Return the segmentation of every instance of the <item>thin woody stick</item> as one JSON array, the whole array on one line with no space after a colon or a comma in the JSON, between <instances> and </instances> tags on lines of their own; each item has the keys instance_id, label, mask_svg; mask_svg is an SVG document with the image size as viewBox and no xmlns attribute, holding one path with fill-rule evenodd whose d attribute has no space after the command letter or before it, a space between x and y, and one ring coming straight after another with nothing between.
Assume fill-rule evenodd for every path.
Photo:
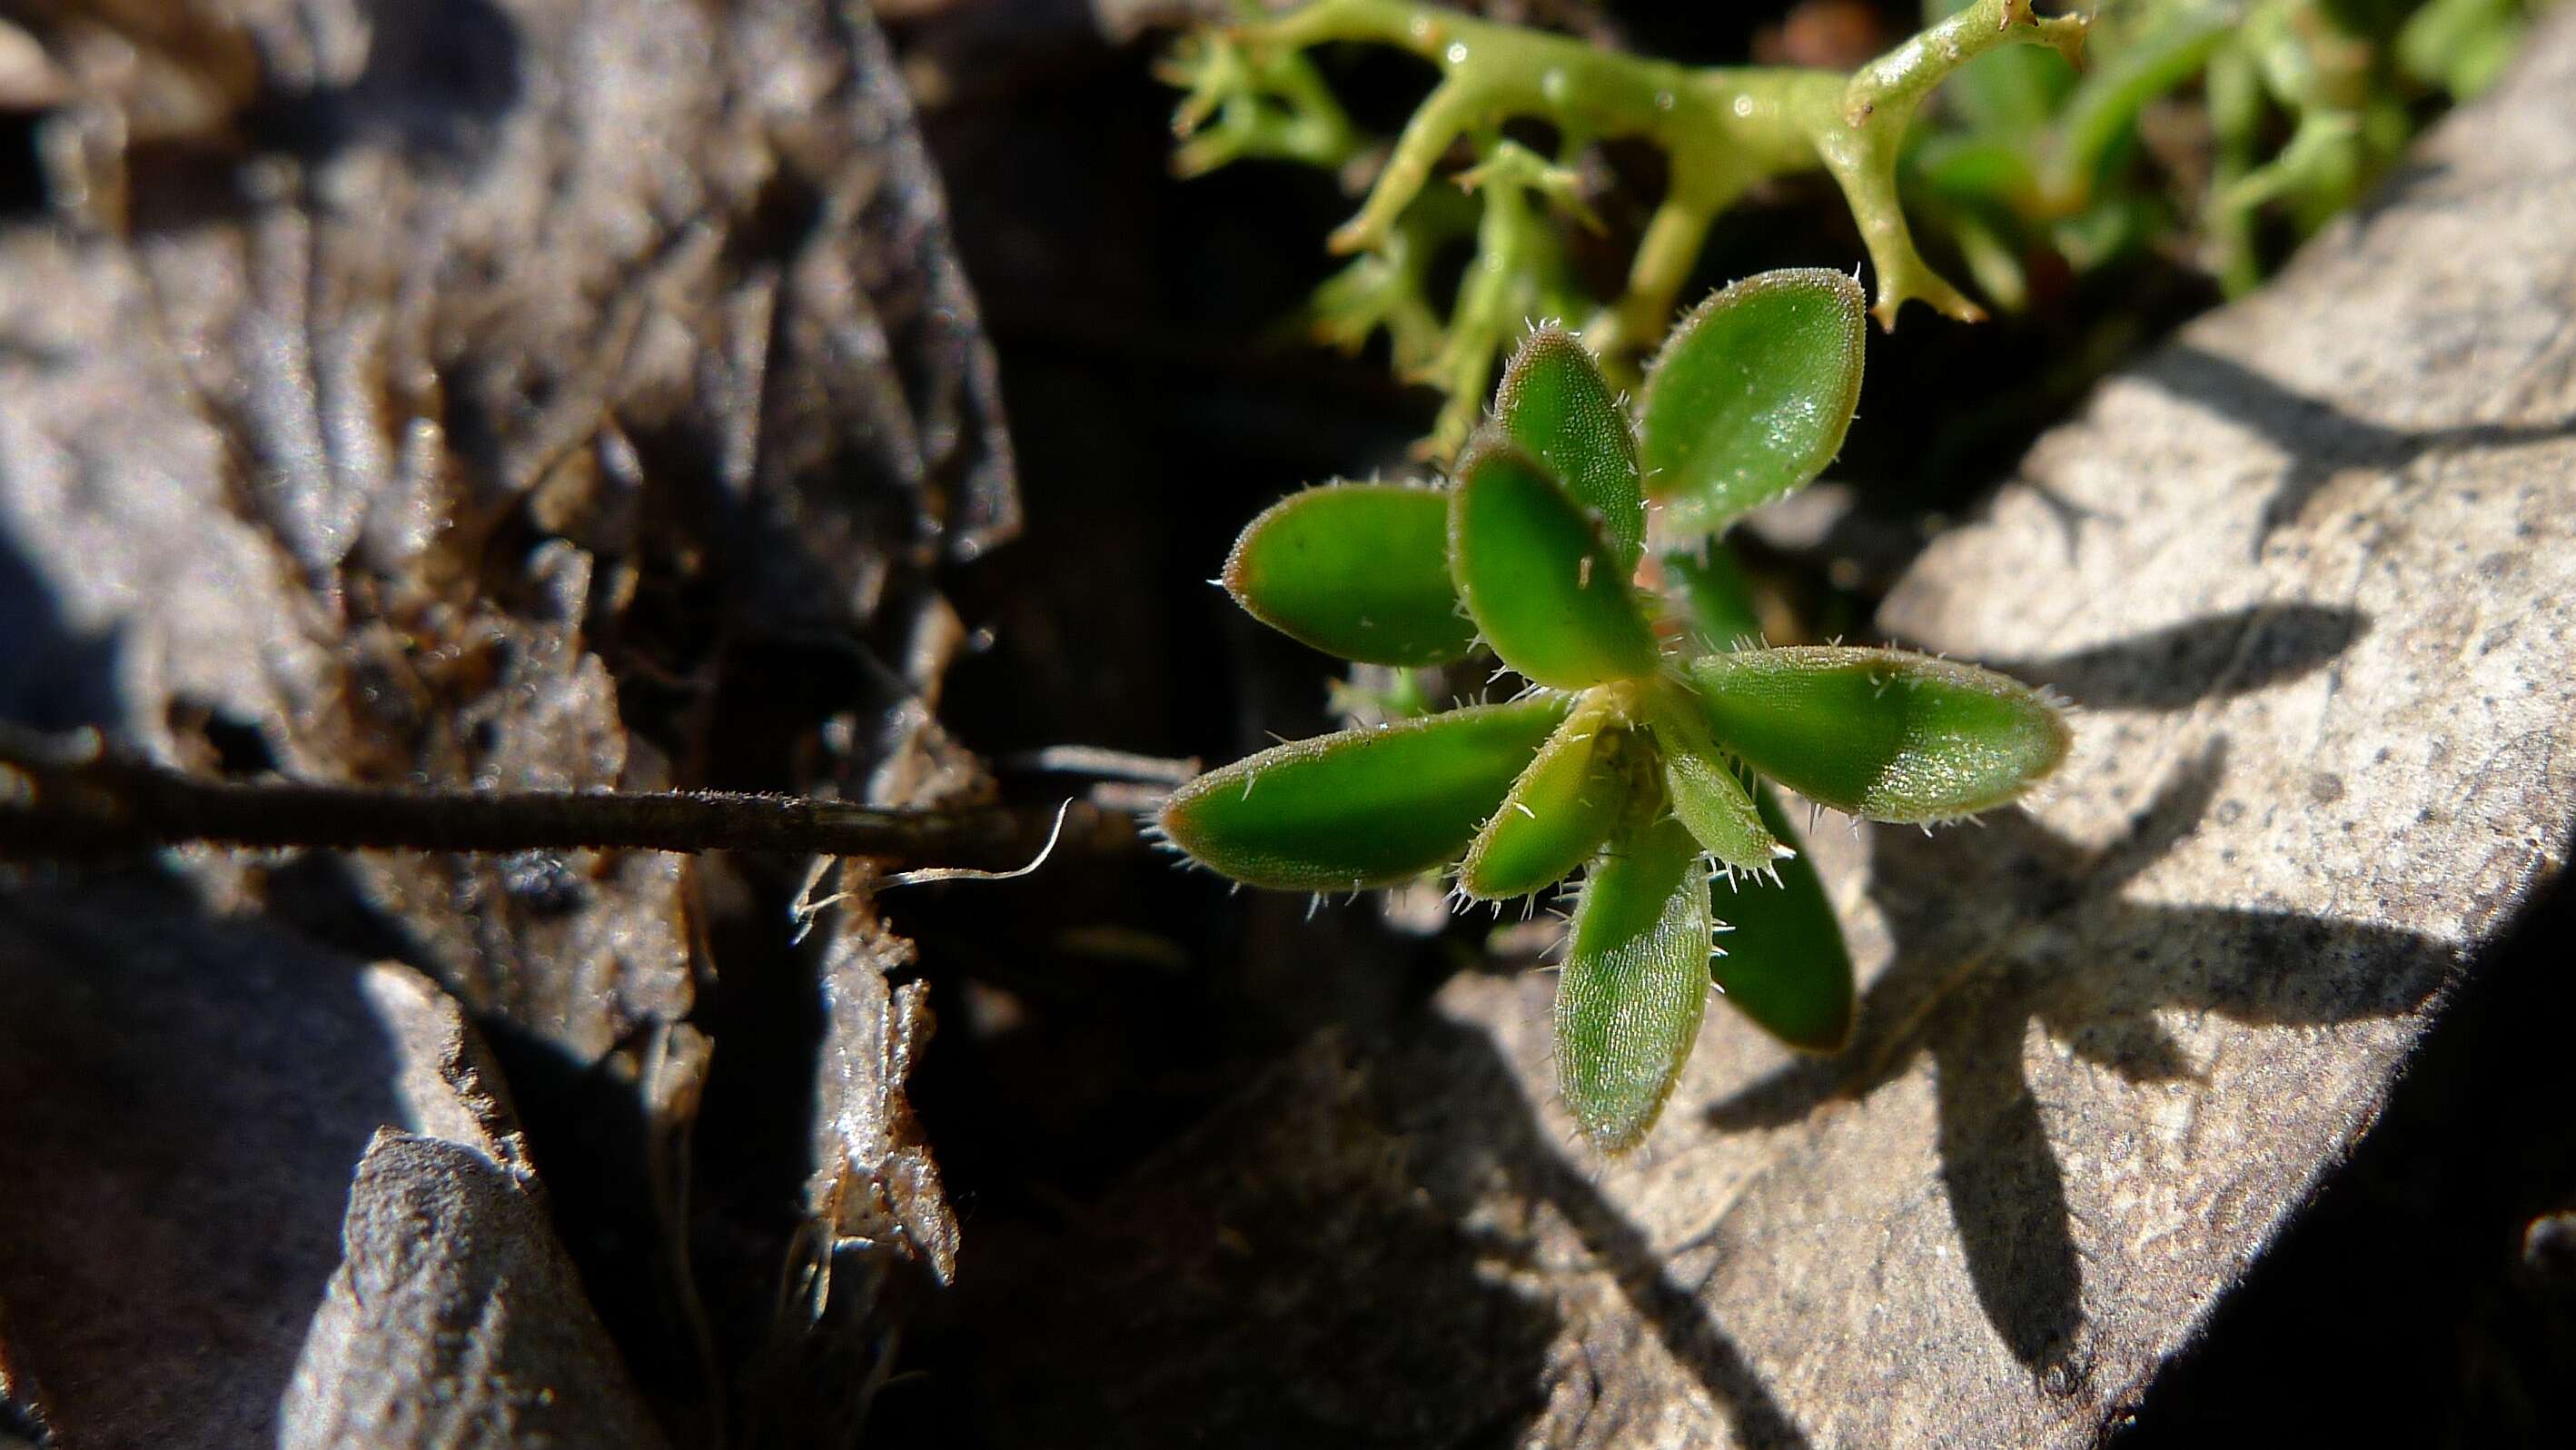
<instances>
[{"instance_id":1,"label":"thin woody stick","mask_svg":"<svg viewBox=\"0 0 2576 1450\"><path fill-rule=\"evenodd\" d=\"M995 807L950 811L887 810L800 796L719 792L499 791L396 788L202 778L106 749L92 732L48 738L0 724L0 859L81 856L196 842L244 846L494 853L610 848L681 852L740 850L875 858L915 866L1013 865L1025 861L1053 815Z\"/></svg>"}]
</instances>

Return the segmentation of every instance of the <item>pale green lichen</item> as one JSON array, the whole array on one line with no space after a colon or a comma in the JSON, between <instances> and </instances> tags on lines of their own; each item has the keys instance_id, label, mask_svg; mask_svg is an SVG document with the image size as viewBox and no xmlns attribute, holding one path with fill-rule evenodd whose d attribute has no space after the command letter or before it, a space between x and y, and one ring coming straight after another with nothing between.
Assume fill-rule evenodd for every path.
<instances>
[{"instance_id":1,"label":"pale green lichen","mask_svg":"<svg viewBox=\"0 0 2576 1450\"><path fill-rule=\"evenodd\" d=\"M2029 298L2028 259L2051 254L2079 273L2159 242L2188 240L2231 295L2254 287L2278 250L2257 245L2267 231L2302 238L2348 207L2400 153L2431 100L2463 98L2491 80L2542 0L2446 0L2358 7L2342 0L2135 0L2102 7L2086 45L2090 69L2081 77L2027 50L1972 70L1944 92L1945 125L1910 154L1903 174L1908 203L1928 228L1947 236L1988 298L2015 309ZM2155 111L2166 113L2165 136L2206 135L2205 145L2146 145ZM1927 13L1946 13L1961 0L1926 0Z\"/></svg>"},{"instance_id":2,"label":"pale green lichen","mask_svg":"<svg viewBox=\"0 0 2576 1450\"><path fill-rule=\"evenodd\" d=\"M1353 350L1385 331L1398 372L1448 397L1424 452L1446 459L1471 428L1498 359L1532 318L1575 324L1618 381L1632 383L1635 359L1661 333L1713 221L1761 181L1804 170L1830 173L1848 201L1878 275L1877 317L1885 325L1909 299L1962 319L1979 309L1919 254L1909 220L1945 241L1984 297L2009 310L2029 302L2036 258L2078 273L2185 239L2231 294L2256 284L2281 237L2302 237L2344 208L2400 153L2428 99L2463 96L2492 79L2542 0L2438 0L2365 14L2335 0L2129 0L2088 16L2040 17L2026 0L1925 0L1926 29L1850 75L1784 69L1684 67L1404 0L1319 0L1273 16L1253 0L1234 0L1239 23L1183 37L1162 73L1185 90L1176 167L1188 175L1250 157L1331 169L1366 199L1330 243L1356 259L1317 293L1306 320L1317 338ZM1566 249L1574 228L1595 228L1584 183L1589 145L1616 137L1643 140L1667 155L1670 181L1615 296L1593 299L1574 280ZM1376 138L1350 120L1307 55L1331 41L1391 46L1427 59L1442 77L1399 137ZM2179 106L2205 120L2206 148L2177 161L2142 143L2155 110ZM1439 254L1472 244L1474 259L1453 300L1430 295ZM1539 155L1504 136L1513 119L1545 121L1558 132L1554 155ZM1939 87L1941 117L1909 141L1909 125Z\"/></svg>"},{"instance_id":3,"label":"pale green lichen","mask_svg":"<svg viewBox=\"0 0 2576 1450\"><path fill-rule=\"evenodd\" d=\"M1602 50L1570 37L1505 25L1406 0L1318 0L1274 17L1242 7L1242 23L1186 37L1163 72L1188 92L1175 121L1185 141L1175 163L1188 174L1247 157L1281 157L1346 172L1378 163L1361 209L1329 238L1331 250L1362 256L1318 295L1315 330L1349 346L1382 326L1393 336L1398 367L1448 394L1428 451L1449 456L1474 424L1499 354L1532 316L1583 317L1583 339L1618 373L1662 336L1712 223L1758 182L1819 169L1835 178L1853 211L1877 274L1876 317L1886 326L1908 300L1966 320L1981 310L1920 257L1897 198L1898 154L1912 117L1942 79L1976 56L2006 45L2044 45L2072 59L2082 50L2084 17L2039 17L2028 0L1977 0L1850 75L1782 68L1694 67ZM1566 277L1562 240L1543 208L1584 221L1573 165L1586 146L1609 139L1645 140L1669 158L1668 189L1643 232L1620 294L1585 313ZM1303 55L1327 42L1368 42L1406 50L1436 65L1442 78L1379 160ZM1424 289L1438 245L1466 231L1464 215L1430 184L1445 155L1463 139L1478 159L1458 180L1475 191L1477 257L1445 322ZM1544 120L1557 131L1557 156L1542 157L1501 134L1512 119Z\"/></svg>"}]
</instances>

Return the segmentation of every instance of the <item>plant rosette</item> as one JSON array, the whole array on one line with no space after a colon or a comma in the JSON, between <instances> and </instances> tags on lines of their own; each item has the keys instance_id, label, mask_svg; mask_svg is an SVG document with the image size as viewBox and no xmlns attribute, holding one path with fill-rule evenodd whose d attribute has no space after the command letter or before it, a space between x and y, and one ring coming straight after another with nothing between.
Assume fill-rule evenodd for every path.
<instances>
[{"instance_id":1,"label":"plant rosette","mask_svg":"<svg viewBox=\"0 0 2576 1450\"><path fill-rule=\"evenodd\" d=\"M2012 802L2064 759L2071 735L2057 706L2028 686L1986 670L1895 649L1761 646L1741 584L1715 537L1733 518L1805 485L1839 449L1859 394L1865 299L1841 272L1766 273L1719 292L1681 324L1651 368L1633 420L1581 343L1552 326L1534 330L1509 364L1491 416L1441 487L1338 483L1292 495L1246 527L1222 581L1247 612L1304 643L1356 662L1407 667L1447 665L1485 647L1528 686L1514 698L1286 744L1195 778L1163 805L1159 829L1189 857L1241 883L1317 893L1390 886L1441 871L1467 900L1502 902L1578 878L1555 1010L1559 1093L1587 1135L1606 1152L1629 1149L1651 1128L1692 1047L1712 984L1759 1026L1802 1050L1838 1049L1853 1020L1854 976L1832 909L1769 783L1866 820L1932 825Z\"/></svg>"}]
</instances>

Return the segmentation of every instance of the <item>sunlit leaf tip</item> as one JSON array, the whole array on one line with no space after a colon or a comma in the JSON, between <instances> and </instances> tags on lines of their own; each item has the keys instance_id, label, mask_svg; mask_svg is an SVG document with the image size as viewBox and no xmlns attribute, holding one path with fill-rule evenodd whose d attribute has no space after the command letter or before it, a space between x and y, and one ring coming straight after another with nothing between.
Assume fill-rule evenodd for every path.
<instances>
[{"instance_id":1,"label":"sunlit leaf tip","mask_svg":"<svg viewBox=\"0 0 2576 1450\"><path fill-rule=\"evenodd\" d=\"M1455 862L1570 707L1563 697L1539 696L1506 704L1470 707L1372 729L1343 732L1278 746L1199 777L1173 792L1157 822L1170 841L1201 863L1246 884L1292 890L1335 891L1394 884Z\"/></svg>"},{"instance_id":2,"label":"sunlit leaf tip","mask_svg":"<svg viewBox=\"0 0 2576 1450\"><path fill-rule=\"evenodd\" d=\"M1656 643L1629 580L1591 518L1540 462L1507 440L1489 434L1462 457L1450 499L1449 554L1452 574L1481 635L1505 663L1535 683L1566 690L1650 674L1660 660Z\"/></svg>"},{"instance_id":3,"label":"sunlit leaf tip","mask_svg":"<svg viewBox=\"0 0 2576 1450\"><path fill-rule=\"evenodd\" d=\"M1605 543L1625 575L1634 572L1644 533L1645 515L1634 432L1618 398L1589 351L1579 340L1555 325L1543 325L1530 333L1506 368L1495 398L1495 420L1512 440L1549 470L1578 502L1595 512Z\"/></svg>"},{"instance_id":4,"label":"sunlit leaf tip","mask_svg":"<svg viewBox=\"0 0 2576 1450\"><path fill-rule=\"evenodd\" d=\"M1781 862L1794 854L1765 828L1752 800L1730 766L1715 756L1664 752L1664 781L1676 816L1702 848L1728 873L1743 873L1756 878L1767 878Z\"/></svg>"},{"instance_id":5,"label":"sunlit leaf tip","mask_svg":"<svg viewBox=\"0 0 2576 1450\"><path fill-rule=\"evenodd\" d=\"M1634 813L1582 884L1554 1009L1559 1093L1586 1134L1606 1153L1632 1148L1651 1127L1692 1048L1710 990L1711 917L1698 846L1679 823L1668 818L1642 824Z\"/></svg>"},{"instance_id":6,"label":"sunlit leaf tip","mask_svg":"<svg viewBox=\"0 0 2576 1450\"><path fill-rule=\"evenodd\" d=\"M1872 820L1928 824L2007 804L2061 764L2071 744L2071 731L2061 713L2035 690L1996 672L1898 650L1817 646L1757 650L1703 658L1687 668L1716 740L1760 773L1820 803Z\"/></svg>"},{"instance_id":7,"label":"sunlit leaf tip","mask_svg":"<svg viewBox=\"0 0 2576 1450\"><path fill-rule=\"evenodd\" d=\"M1662 761L1663 781L1673 812L1701 847L1727 871L1766 876L1790 853L1768 829L1731 763L1721 754L1694 699L1681 690L1658 690L1651 696L1648 723Z\"/></svg>"},{"instance_id":8,"label":"sunlit leaf tip","mask_svg":"<svg viewBox=\"0 0 2576 1450\"><path fill-rule=\"evenodd\" d=\"M1460 613L1447 562L1448 498L1443 492L1381 484L1340 484L1296 493L1255 518L1239 537L1220 576L1229 593L1255 618L1310 646L1350 660L1393 666L1428 667L1461 659L1473 645L1473 625Z\"/></svg>"},{"instance_id":9,"label":"sunlit leaf tip","mask_svg":"<svg viewBox=\"0 0 2576 1450\"><path fill-rule=\"evenodd\" d=\"M1642 459L1647 494L1667 503L1667 523L1678 533L1715 532L1736 516L1804 486L1836 455L1848 428L1860 392L1866 299L1854 279L1831 269L1794 269L1758 274L1712 295L1677 327L1649 371L1642 400Z\"/></svg>"}]
</instances>

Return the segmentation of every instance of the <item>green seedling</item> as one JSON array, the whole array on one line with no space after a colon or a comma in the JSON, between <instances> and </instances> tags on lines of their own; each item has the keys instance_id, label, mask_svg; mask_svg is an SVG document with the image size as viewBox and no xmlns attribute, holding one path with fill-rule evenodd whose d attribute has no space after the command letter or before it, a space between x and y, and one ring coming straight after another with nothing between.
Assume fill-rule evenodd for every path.
<instances>
[{"instance_id":1,"label":"green seedling","mask_svg":"<svg viewBox=\"0 0 2576 1450\"><path fill-rule=\"evenodd\" d=\"M2071 739L2058 709L2036 692L1996 673L1891 649L1762 646L1743 587L1714 536L1745 511L1805 485L1839 449L1858 395L1865 302L1853 279L1830 270L1769 273L1720 292L1679 327L1651 368L1633 417L1581 343L1552 326L1534 331L1509 363L1489 419L1439 487L1337 484L1302 492L1257 518L1240 539L1222 581L1252 615L1346 659L1410 666L1449 665L1484 649L1527 685L1516 697L1282 745L1196 778L1168 800L1159 827L1188 856L1242 883L1320 893L1390 886L1444 872L1464 902L1533 898L1579 875L1556 1004L1560 1093L1587 1134L1607 1152L1632 1147L1652 1125L1691 1048L1712 982L1756 1023L1797 1048L1835 1050L1850 1031L1854 977L1832 909L1770 782L1864 819L1929 825L2010 802L2059 764Z\"/></svg>"},{"instance_id":2,"label":"green seedling","mask_svg":"<svg viewBox=\"0 0 2576 1450\"><path fill-rule=\"evenodd\" d=\"M1373 178L1359 212L1329 238L1330 249L1359 258L1317 294L1315 331L1352 347L1382 328L1391 335L1398 370L1442 389L1448 401L1425 451L1450 458L1477 420L1495 363L1531 316L1587 317L1582 338L1617 376L1670 325L1676 299L1716 218L1765 180L1807 171L1829 172L1850 205L1878 278L1877 318L1889 325L1908 300L1965 320L1981 309L1919 256L1897 196L1899 156L1912 118L1943 79L1975 57L2007 46L2043 46L2073 61L2084 45L2085 18L2038 16L2029 0L1976 0L1849 75L1785 67L1691 67L1601 50L1574 38L1495 22L1408 0L1318 0L1276 15L1237 0L1238 23L1185 35L1160 72L1186 95L1175 116L1177 170L1191 176L1247 157L1287 160ZM1590 301L1575 287L1556 218L1598 230L1583 198L1583 156L1595 142L1626 138L1649 142L1669 158L1669 182L1616 296ZM1338 41L1409 50L1441 69L1442 79L1390 144L1353 125L1305 54ZM1426 293L1433 259L1448 242L1472 238L1478 251L1446 316ZM1557 131L1555 154L1544 157L1503 135L1512 119L1544 120ZM1473 159L1451 178L1482 205L1461 207L1457 191L1430 185L1454 146L1464 143Z\"/></svg>"}]
</instances>

